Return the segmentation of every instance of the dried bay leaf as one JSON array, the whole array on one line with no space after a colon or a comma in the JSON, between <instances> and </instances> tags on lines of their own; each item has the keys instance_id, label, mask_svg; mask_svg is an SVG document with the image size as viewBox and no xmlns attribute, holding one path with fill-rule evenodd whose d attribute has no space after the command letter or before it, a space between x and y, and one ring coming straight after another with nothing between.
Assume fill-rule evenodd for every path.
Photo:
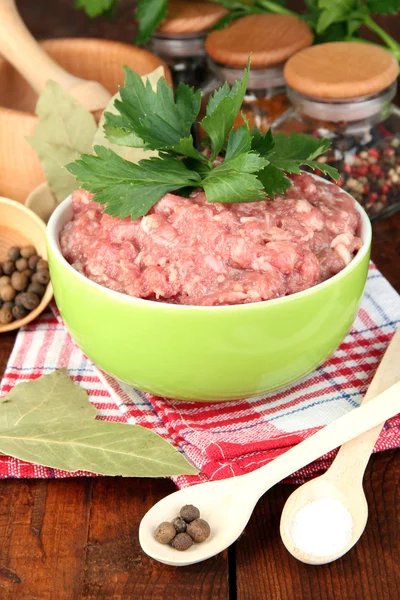
<instances>
[{"instance_id":1,"label":"dried bay leaf","mask_svg":"<svg viewBox=\"0 0 400 600\"><path fill-rule=\"evenodd\" d=\"M55 81L48 81L45 88L38 101L36 109L38 120L33 137L27 139L38 155L44 173L51 189L58 202L60 202L77 188L74 177L63 166L77 159L83 154L92 152L92 143L96 128L95 120L92 114L83 106L79 104Z\"/></svg>"},{"instance_id":2,"label":"dried bay leaf","mask_svg":"<svg viewBox=\"0 0 400 600\"><path fill-rule=\"evenodd\" d=\"M188 462L183 455L176 451L172 445L150 430L139 426L94 420L77 421L68 420L61 422L21 426L0 432L0 452L31 462L68 471L84 470L110 476L118 475L136 477L160 477L184 474L198 474L197 469Z\"/></svg>"},{"instance_id":3,"label":"dried bay leaf","mask_svg":"<svg viewBox=\"0 0 400 600\"><path fill-rule=\"evenodd\" d=\"M90 471L100 474L145 477L161 477L183 474L198 474L197 469L169 443L154 432L140 426L95 420L96 409L89 401L86 391L71 380L66 369L61 369L14 387L5 398L0 399L0 452L29 462L73 472L79 470Z\"/></svg>"},{"instance_id":4,"label":"dried bay leaf","mask_svg":"<svg viewBox=\"0 0 400 600\"><path fill-rule=\"evenodd\" d=\"M42 376L32 381L16 385L5 398L0 400L0 430L8 429L22 425L26 426L38 423L46 423L59 422L69 418L78 419L95 419L96 409L89 401L86 391L71 380L66 369L60 369L48 375Z\"/></svg>"}]
</instances>

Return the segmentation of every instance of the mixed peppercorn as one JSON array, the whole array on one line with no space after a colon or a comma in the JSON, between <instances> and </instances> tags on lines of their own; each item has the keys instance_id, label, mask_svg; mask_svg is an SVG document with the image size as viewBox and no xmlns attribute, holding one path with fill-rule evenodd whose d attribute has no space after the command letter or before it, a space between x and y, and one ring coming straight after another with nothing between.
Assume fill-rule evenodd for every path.
<instances>
[{"instance_id":1,"label":"mixed peppercorn","mask_svg":"<svg viewBox=\"0 0 400 600\"><path fill-rule=\"evenodd\" d=\"M383 125L379 125L374 133L374 137L364 148L360 147L355 151L342 151L338 147L332 152L316 159L321 162L327 162L338 169L341 175L338 184L351 194L366 210L372 221L389 216L400 209L400 136L395 136L385 129Z\"/></svg>"},{"instance_id":2,"label":"mixed peppercorn","mask_svg":"<svg viewBox=\"0 0 400 600\"><path fill-rule=\"evenodd\" d=\"M37 253L33 246L26 246L24 247L13 247L8 250L8 259L0 264L0 324L8 324L15 320L22 319L39 305L50 280L47 261L42 259Z\"/></svg>"},{"instance_id":3,"label":"mixed peppercorn","mask_svg":"<svg viewBox=\"0 0 400 600\"><path fill-rule=\"evenodd\" d=\"M202 543L209 537L211 532L209 524L205 520L200 518L200 512L198 508L192 505L186 505L181 508L179 515L172 522L164 521L156 528L154 535L156 540L164 545L169 544L177 550L184 551L188 549L195 543Z\"/></svg>"}]
</instances>

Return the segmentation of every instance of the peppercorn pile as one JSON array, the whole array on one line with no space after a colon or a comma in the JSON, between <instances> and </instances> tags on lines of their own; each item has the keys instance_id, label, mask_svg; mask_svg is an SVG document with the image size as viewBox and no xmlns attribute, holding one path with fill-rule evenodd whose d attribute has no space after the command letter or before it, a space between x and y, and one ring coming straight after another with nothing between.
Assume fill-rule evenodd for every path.
<instances>
[{"instance_id":1,"label":"peppercorn pile","mask_svg":"<svg viewBox=\"0 0 400 600\"><path fill-rule=\"evenodd\" d=\"M157 528L154 535L157 541L163 544L169 544L177 550L184 551L188 549L195 543L202 543L208 538L211 532L209 524L204 520L200 518L200 512L198 508L192 505L186 505L181 508L179 515L171 522L166 521L161 523Z\"/></svg>"},{"instance_id":2,"label":"peppercorn pile","mask_svg":"<svg viewBox=\"0 0 400 600\"><path fill-rule=\"evenodd\" d=\"M37 253L33 246L26 246L21 248L17 247L13 247L8 250L8 259L0 264L0 324L8 324L15 320L22 319L39 305L50 279L47 261L42 259Z\"/></svg>"},{"instance_id":3,"label":"peppercorn pile","mask_svg":"<svg viewBox=\"0 0 400 600\"><path fill-rule=\"evenodd\" d=\"M337 148L335 153L328 154L318 158L318 162L327 162L339 170L341 177L337 184L347 191L364 207L372 221L389 216L400 210L400 137L394 136L381 125L372 132L373 138L364 148L348 149L344 152Z\"/></svg>"}]
</instances>

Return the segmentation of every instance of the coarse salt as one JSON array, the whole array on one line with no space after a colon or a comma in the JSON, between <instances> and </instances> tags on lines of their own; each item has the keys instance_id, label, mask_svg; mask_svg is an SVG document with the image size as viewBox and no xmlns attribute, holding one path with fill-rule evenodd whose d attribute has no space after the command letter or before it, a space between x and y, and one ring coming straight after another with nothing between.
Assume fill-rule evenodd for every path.
<instances>
[{"instance_id":1,"label":"coarse salt","mask_svg":"<svg viewBox=\"0 0 400 600\"><path fill-rule=\"evenodd\" d=\"M329 556L334 555L345 549L351 540L353 525L352 517L350 513L340 500L328 498L322 498L308 503L296 513L291 530L291 534L292 540L299 550L309 555L313 555L317 557Z\"/></svg>"}]
</instances>

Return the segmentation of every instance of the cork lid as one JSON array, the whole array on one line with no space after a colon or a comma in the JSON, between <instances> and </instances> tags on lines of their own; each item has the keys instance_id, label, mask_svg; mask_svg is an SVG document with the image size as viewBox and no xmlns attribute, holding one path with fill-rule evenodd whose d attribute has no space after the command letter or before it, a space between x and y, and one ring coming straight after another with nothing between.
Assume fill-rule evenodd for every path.
<instances>
[{"instance_id":1,"label":"cork lid","mask_svg":"<svg viewBox=\"0 0 400 600\"><path fill-rule=\"evenodd\" d=\"M303 50L288 60L284 69L284 76L287 84L297 92L310 96L325 99L341 99L364 96L379 92L391 85L397 78L399 71L398 62L389 52L378 46L361 42L332 42L314 46Z\"/></svg>"},{"instance_id":2,"label":"cork lid","mask_svg":"<svg viewBox=\"0 0 400 600\"><path fill-rule=\"evenodd\" d=\"M168 5L168 9L166 18L158 28L156 33L170 34L185 34L206 32L214 26L228 11L222 6L206 2L196 1L169 0Z\"/></svg>"},{"instance_id":3,"label":"cork lid","mask_svg":"<svg viewBox=\"0 0 400 600\"><path fill-rule=\"evenodd\" d=\"M239 18L224 29L212 31L207 37L205 43L206 51L214 61L229 66L242 68L246 66L249 54L252 53L251 63L253 67L267 67L279 64L286 60L296 52L311 45L313 38L311 30L304 22L292 16L271 14L256 14Z\"/></svg>"}]
</instances>

